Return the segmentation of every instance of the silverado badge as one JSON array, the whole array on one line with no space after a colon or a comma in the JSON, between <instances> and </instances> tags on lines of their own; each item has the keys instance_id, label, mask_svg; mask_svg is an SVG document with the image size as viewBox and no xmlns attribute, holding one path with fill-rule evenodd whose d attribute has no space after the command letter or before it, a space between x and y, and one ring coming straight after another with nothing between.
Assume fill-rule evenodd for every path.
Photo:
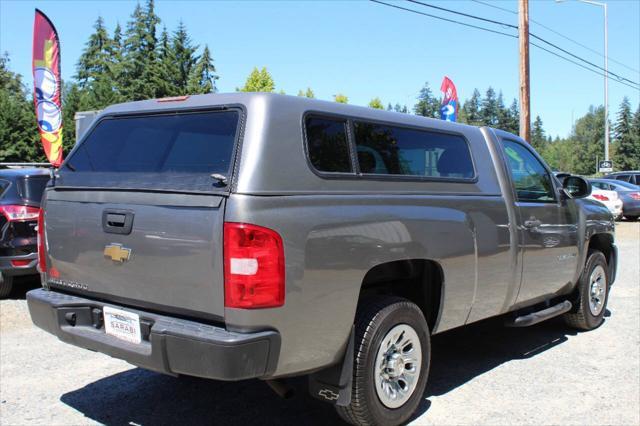
<instances>
[{"instance_id":1,"label":"silverado badge","mask_svg":"<svg viewBox=\"0 0 640 426\"><path fill-rule=\"evenodd\" d=\"M122 244L112 243L105 246L104 252L104 256L111 259L115 262L122 263L129 260L131 255L131 249L123 247Z\"/></svg>"}]
</instances>

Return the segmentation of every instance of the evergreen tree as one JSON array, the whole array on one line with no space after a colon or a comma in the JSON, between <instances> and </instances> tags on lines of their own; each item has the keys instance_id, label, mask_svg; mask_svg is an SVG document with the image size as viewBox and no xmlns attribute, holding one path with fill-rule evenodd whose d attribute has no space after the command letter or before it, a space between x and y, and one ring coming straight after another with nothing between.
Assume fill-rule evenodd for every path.
<instances>
[{"instance_id":1,"label":"evergreen tree","mask_svg":"<svg viewBox=\"0 0 640 426\"><path fill-rule=\"evenodd\" d=\"M112 39L109 66L109 73L117 90L120 91L120 89L123 85L123 77L124 49L122 35L122 30L120 24L118 23L115 28Z\"/></svg>"},{"instance_id":2,"label":"evergreen tree","mask_svg":"<svg viewBox=\"0 0 640 426\"><path fill-rule=\"evenodd\" d=\"M417 102L414 106L414 113L417 115L433 118L440 118L440 104L439 99L435 98L427 82L420 91L419 96L418 94Z\"/></svg>"},{"instance_id":3,"label":"evergreen tree","mask_svg":"<svg viewBox=\"0 0 640 426\"><path fill-rule=\"evenodd\" d=\"M368 106L371 108L377 109L384 110L384 106L381 100L377 97L375 97L369 102Z\"/></svg>"},{"instance_id":4,"label":"evergreen tree","mask_svg":"<svg viewBox=\"0 0 640 426\"><path fill-rule=\"evenodd\" d=\"M161 21L155 13L153 0L148 0L144 9L138 3L127 25L126 36L124 43L124 49L125 53L123 71L123 91L127 99L136 100L152 98L156 96L156 85L158 70L156 59L156 25Z\"/></svg>"},{"instance_id":5,"label":"evergreen tree","mask_svg":"<svg viewBox=\"0 0 640 426\"><path fill-rule=\"evenodd\" d=\"M621 170L631 170L640 169L640 152L639 147L640 141L637 134L634 134L634 127L633 125L634 117L631 110L631 106L628 98L624 97L619 110L616 123L614 127L614 135L616 146L616 154L614 163L616 167Z\"/></svg>"},{"instance_id":6,"label":"evergreen tree","mask_svg":"<svg viewBox=\"0 0 640 426\"><path fill-rule=\"evenodd\" d=\"M505 106L502 91L500 91L497 100L497 120L495 124L498 129L507 130L510 123L509 110Z\"/></svg>"},{"instance_id":7,"label":"evergreen tree","mask_svg":"<svg viewBox=\"0 0 640 426\"><path fill-rule=\"evenodd\" d=\"M187 94L188 90L189 77L199 58L195 54L197 47L192 44L192 41L187 32L186 26L180 21L177 29L173 34L170 53L170 56L176 67L175 74L171 76L172 83L179 94ZM214 67L210 60L209 66Z\"/></svg>"},{"instance_id":8,"label":"evergreen tree","mask_svg":"<svg viewBox=\"0 0 640 426\"><path fill-rule=\"evenodd\" d=\"M26 99L26 92L19 75L12 72L9 68L9 57L6 53L0 57L0 161L7 162L23 162L46 161L38 133L33 103Z\"/></svg>"},{"instance_id":9,"label":"evergreen tree","mask_svg":"<svg viewBox=\"0 0 640 426\"><path fill-rule=\"evenodd\" d=\"M110 74L110 66L113 56L113 42L109 36L102 17L99 16L94 25L95 32L90 36L80 57L76 66L77 71L75 76L81 88L85 88L93 81L99 78L107 78Z\"/></svg>"},{"instance_id":10,"label":"evergreen tree","mask_svg":"<svg viewBox=\"0 0 640 426\"><path fill-rule=\"evenodd\" d=\"M348 104L348 97L345 95L340 93L336 95L334 95L334 101L338 103Z\"/></svg>"},{"instance_id":11,"label":"evergreen tree","mask_svg":"<svg viewBox=\"0 0 640 426\"><path fill-rule=\"evenodd\" d=\"M244 86L241 88L236 89L242 92L275 92L275 84L273 79L265 67L260 70L255 66L247 79Z\"/></svg>"},{"instance_id":12,"label":"evergreen tree","mask_svg":"<svg viewBox=\"0 0 640 426\"><path fill-rule=\"evenodd\" d=\"M76 142L75 127L75 113L86 109L82 108L81 99L88 91L81 91L77 83L73 82L69 82L64 85L64 89L62 98L63 102L63 153L68 153L72 149Z\"/></svg>"},{"instance_id":13,"label":"evergreen tree","mask_svg":"<svg viewBox=\"0 0 640 426\"><path fill-rule=\"evenodd\" d=\"M393 109L396 112L404 113L408 113L408 107L405 105L403 106L398 103L396 103Z\"/></svg>"},{"instance_id":14,"label":"evergreen tree","mask_svg":"<svg viewBox=\"0 0 640 426\"><path fill-rule=\"evenodd\" d=\"M311 88L307 88L306 91L300 90L299 91L297 95L297 96L302 97L312 98L315 99L315 95L312 89Z\"/></svg>"},{"instance_id":15,"label":"evergreen tree","mask_svg":"<svg viewBox=\"0 0 640 426\"><path fill-rule=\"evenodd\" d=\"M463 110L463 116L466 117L466 123L472 125L479 126L483 125L483 122L481 114L482 102L480 93L478 89L474 89L472 96L468 101L464 103Z\"/></svg>"},{"instance_id":16,"label":"evergreen tree","mask_svg":"<svg viewBox=\"0 0 640 426\"><path fill-rule=\"evenodd\" d=\"M601 106L596 108L591 106L587 114L576 121L574 129L570 138L571 149L575 158L570 172L578 174L589 175L594 173L596 165L597 158L603 159L604 135L604 107Z\"/></svg>"},{"instance_id":17,"label":"evergreen tree","mask_svg":"<svg viewBox=\"0 0 640 426\"><path fill-rule=\"evenodd\" d=\"M513 99L512 103L508 111L507 118L507 126L503 129L517 135L519 134L519 125L520 115L518 103L517 99Z\"/></svg>"},{"instance_id":18,"label":"evergreen tree","mask_svg":"<svg viewBox=\"0 0 640 426\"><path fill-rule=\"evenodd\" d=\"M482 102L482 106L481 113L482 124L486 126L495 126L498 121L498 103L496 98L494 89L491 87L489 87L486 92L485 97Z\"/></svg>"},{"instance_id":19,"label":"evergreen tree","mask_svg":"<svg viewBox=\"0 0 640 426\"><path fill-rule=\"evenodd\" d=\"M543 127L543 123L540 116L536 116L532 129L531 134L531 144L535 150L542 154L546 146L546 142L545 133Z\"/></svg>"},{"instance_id":20,"label":"evergreen tree","mask_svg":"<svg viewBox=\"0 0 640 426\"><path fill-rule=\"evenodd\" d=\"M213 93L216 91L215 82L219 77L215 74L216 70L208 47L206 44L202 54L192 70L188 86L188 93Z\"/></svg>"}]
</instances>

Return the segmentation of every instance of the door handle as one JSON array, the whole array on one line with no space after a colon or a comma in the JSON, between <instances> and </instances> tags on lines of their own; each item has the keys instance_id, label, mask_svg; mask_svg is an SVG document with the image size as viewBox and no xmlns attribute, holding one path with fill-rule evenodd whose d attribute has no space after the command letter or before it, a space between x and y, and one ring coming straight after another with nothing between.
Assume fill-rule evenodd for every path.
<instances>
[{"instance_id":1,"label":"door handle","mask_svg":"<svg viewBox=\"0 0 640 426\"><path fill-rule=\"evenodd\" d=\"M112 209L104 209L102 216L102 223L103 229L106 233L121 234L127 235L131 233L134 215L134 212L130 210Z\"/></svg>"},{"instance_id":2,"label":"door handle","mask_svg":"<svg viewBox=\"0 0 640 426\"><path fill-rule=\"evenodd\" d=\"M542 222L539 220L534 218L530 218L529 220L524 221L524 226L527 228L536 228L542 225Z\"/></svg>"}]
</instances>

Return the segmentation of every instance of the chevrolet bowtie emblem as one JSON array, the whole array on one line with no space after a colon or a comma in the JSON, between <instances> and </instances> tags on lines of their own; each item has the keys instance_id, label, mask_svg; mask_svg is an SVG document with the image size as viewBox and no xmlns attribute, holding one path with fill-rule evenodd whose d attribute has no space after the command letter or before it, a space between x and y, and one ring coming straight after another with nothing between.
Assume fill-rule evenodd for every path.
<instances>
[{"instance_id":1,"label":"chevrolet bowtie emblem","mask_svg":"<svg viewBox=\"0 0 640 426\"><path fill-rule=\"evenodd\" d=\"M123 247L122 244L114 243L105 246L104 252L104 256L111 259L115 262L122 263L129 260L131 255L131 249Z\"/></svg>"}]
</instances>

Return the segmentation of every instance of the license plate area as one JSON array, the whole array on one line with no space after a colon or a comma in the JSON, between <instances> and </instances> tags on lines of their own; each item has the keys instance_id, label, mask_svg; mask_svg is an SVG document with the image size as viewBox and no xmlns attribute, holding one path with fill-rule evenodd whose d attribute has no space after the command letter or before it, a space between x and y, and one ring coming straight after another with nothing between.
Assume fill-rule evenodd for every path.
<instances>
[{"instance_id":1,"label":"license plate area","mask_svg":"<svg viewBox=\"0 0 640 426\"><path fill-rule=\"evenodd\" d=\"M127 342L137 344L141 344L141 328L139 315L135 313L123 310L105 306L103 309L105 332L106 334Z\"/></svg>"}]
</instances>

